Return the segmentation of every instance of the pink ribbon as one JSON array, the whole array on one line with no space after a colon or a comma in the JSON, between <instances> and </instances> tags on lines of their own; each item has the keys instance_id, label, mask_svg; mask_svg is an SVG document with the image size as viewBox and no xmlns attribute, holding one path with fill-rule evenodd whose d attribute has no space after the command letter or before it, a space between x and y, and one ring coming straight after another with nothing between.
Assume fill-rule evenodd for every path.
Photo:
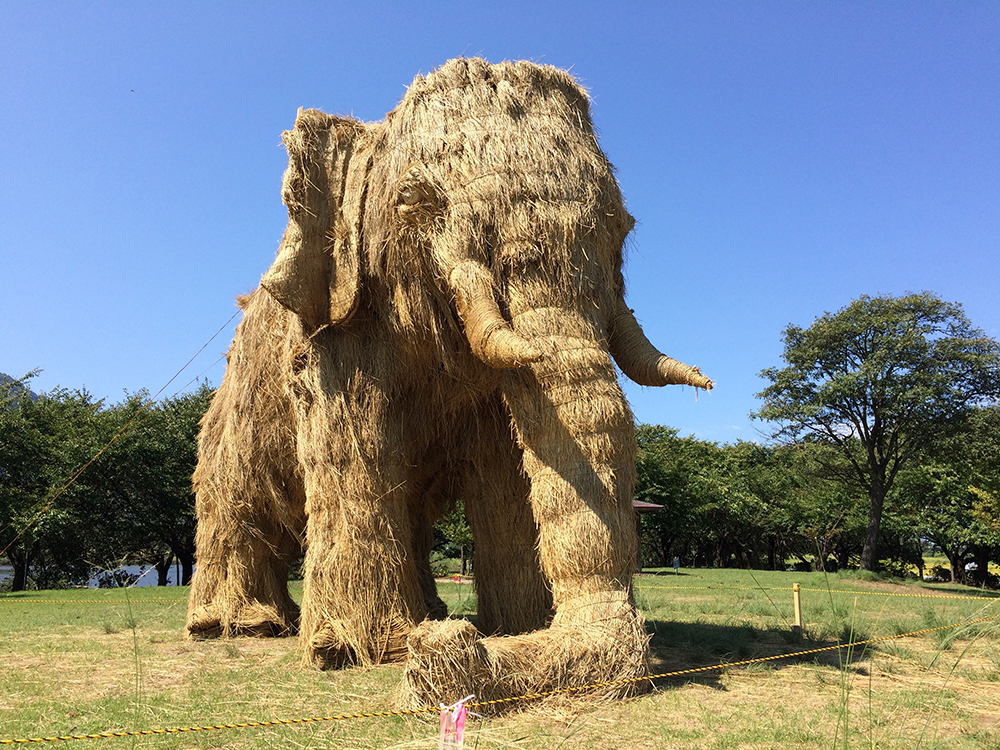
<instances>
[{"instance_id":1,"label":"pink ribbon","mask_svg":"<svg viewBox=\"0 0 1000 750\"><path fill-rule=\"evenodd\" d=\"M468 712L465 703L473 699L475 695L470 695L450 706L441 705L439 745L439 750L462 750L464 742L464 731Z\"/></svg>"}]
</instances>

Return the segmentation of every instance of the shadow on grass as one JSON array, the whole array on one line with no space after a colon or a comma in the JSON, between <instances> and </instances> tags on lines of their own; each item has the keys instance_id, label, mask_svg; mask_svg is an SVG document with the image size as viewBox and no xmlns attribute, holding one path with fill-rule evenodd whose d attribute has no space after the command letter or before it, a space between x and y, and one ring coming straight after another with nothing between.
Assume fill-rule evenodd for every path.
<instances>
[{"instance_id":1,"label":"shadow on grass","mask_svg":"<svg viewBox=\"0 0 1000 750\"><path fill-rule=\"evenodd\" d=\"M937 594L943 594L965 596L970 596L987 600L996 599L1000 598L1000 591L987 588L978 588L957 584L918 584L916 588L922 591Z\"/></svg>"},{"instance_id":2,"label":"shadow on grass","mask_svg":"<svg viewBox=\"0 0 1000 750\"><path fill-rule=\"evenodd\" d=\"M651 672L656 675L770 657L789 656L734 668L739 669L763 668L775 671L792 664L805 662L867 674L866 669L857 663L868 659L869 651L863 646L848 648L846 644L868 638L868 634L844 632L840 637L844 647L819 653L794 656L798 652L838 645L836 640L813 640L785 629L768 628L762 629L746 625L722 625L646 619L647 630L651 633ZM661 687L691 683L703 684L714 689L725 690L720 679L726 667L698 673L659 678L654 682Z\"/></svg>"},{"instance_id":3,"label":"shadow on grass","mask_svg":"<svg viewBox=\"0 0 1000 750\"><path fill-rule=\"evenodd\" d=\"M636 576L645 576L661 578L685 577L693 574L682 572L675 572L671 570L645 570L636 573Z\"/></svg>"}]
</instances>

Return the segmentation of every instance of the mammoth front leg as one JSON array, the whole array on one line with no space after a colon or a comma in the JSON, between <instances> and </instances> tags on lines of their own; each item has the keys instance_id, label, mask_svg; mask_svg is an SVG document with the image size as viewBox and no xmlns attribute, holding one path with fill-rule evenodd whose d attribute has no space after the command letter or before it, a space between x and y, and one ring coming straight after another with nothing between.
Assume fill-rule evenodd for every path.
<instances>
[{"instance_id":1,"label":"mammoth front leg","mask_svg":"<svg viewBox=\"0 0 1000 750\"><path fill-rule=\"evenodd\" d=\"M488 635L514 635L542 628L552 614L552 594L541 571L538 555L538 528L533 517L529 496L530 488L522 469L522 457L512 438L509 412L498 399L478 413L473 425L475 434L468 437L471 445L469 479L465 493L467 514L475 540L475 584L478 597L477 616L478 630Z\"/></svg>"},{"instance_id":2,"label":"mammoth front leg","mask_svg":"<svg viewBox=\"0 0 1000 750\"><path fill-rule=\"evenodd\" d=\"M323 668L353 664L366 665L399 660L405 656L406 638L415 625L427 615L427 608L413 556L414 542L410 515L414 492L400 451L400 426L387 416L384 402L360 393L353 410L349 392L335 391L328 397L313 403L298 441L306 476L307 545L300 636L307 663Z\"/></svg>"}]
</instances>

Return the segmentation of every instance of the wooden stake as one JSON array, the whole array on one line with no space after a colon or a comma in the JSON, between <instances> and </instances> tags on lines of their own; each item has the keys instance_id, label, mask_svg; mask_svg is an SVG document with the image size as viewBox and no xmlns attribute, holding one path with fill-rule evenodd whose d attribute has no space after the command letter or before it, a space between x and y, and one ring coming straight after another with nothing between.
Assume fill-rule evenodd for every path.
<instances>
[{"instance_id":1,"label":"wooden stake","mask_svg":"<svg viewBox=\"0 0 1000 750\"><path fill-rule=\"evenodd\" d=\"M794 616L792 628L792 632L796 634L801 634L802 628L801 600L800 593L800 583L793 583L793 600Z\"/></svg>"}]
</instances>

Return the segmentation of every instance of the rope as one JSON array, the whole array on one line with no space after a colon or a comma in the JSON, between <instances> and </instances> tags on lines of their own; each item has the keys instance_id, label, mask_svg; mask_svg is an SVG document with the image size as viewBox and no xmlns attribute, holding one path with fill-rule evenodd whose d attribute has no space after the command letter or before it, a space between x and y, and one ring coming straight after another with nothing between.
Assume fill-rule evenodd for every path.
<instances>
[{"instance_id":1,"label":"rope","mask_svg":"<svg viewBox=\"0 0 1000 750\"><path fill-rule=\"evenodd\" d=\"M988 594L972 595L928 594L912 594L870 591L838 590L811 588L801 588L799 591L864 596L876 596L948 600L999 601L1000 596ZM708 586L701 587L685 586L650 586L642 585L640 589L677 590L752 591L788 591L788 587L730 587ZM0 595L0 602L41 603L63 604L68 603L80 604L129 603L125 600L105 600L101 599L83 600L32 599ZM164 598L162 599L132 599L130 603L169 603L186 602L188 599L178 599Z\"/></svg>"},{"instance_id":2,"label":"rope","mask_svg":"<svg viewBox=\"0 0 1000 750\"><path fill-rule=\"evenodd\" d=\"M786 591L791 590L787 587L740 587L718 586L650 586L643 584L639 587L643 589L672 590L686 590L745 591Z\"/></svg>"},{"instance_id":3,"label":"rope","mask_svg":"<svg viewBox=\"0 0 1000 750\"><path fill-rule=\"evenodd\" d=\"M812 655L844 648L848 649L877 643L997 620L1000 616L995 616L914 631L909 633L811 649L785 654L649 675L523 695L466 704L468 708L478 708L531 700L589 690L688 675L766 662ZM417 709L345 714L335 716L249 722L200 726L131 731L14 739L0 739L0 745L26 744L120 737L133 737L273 726L279 726L385 717L404 716L438 713L441 708L423 708Z\"/></svg>"},{"instance_id":4,"label":"rope","mask_svg":"<svg viewBox=\"0 0 1000 750\"><path fill-rule=\"evenodd\" d=\"M941 599L975 600L979 601L988 600L1000 600L1000 597L988 594L978 595L925 594L912 594L881 592L871 592L844 590L833 590L821 589L801 588L800 591L859 595L897 597L914 598Z\"/></svg>"}]
</instances>

